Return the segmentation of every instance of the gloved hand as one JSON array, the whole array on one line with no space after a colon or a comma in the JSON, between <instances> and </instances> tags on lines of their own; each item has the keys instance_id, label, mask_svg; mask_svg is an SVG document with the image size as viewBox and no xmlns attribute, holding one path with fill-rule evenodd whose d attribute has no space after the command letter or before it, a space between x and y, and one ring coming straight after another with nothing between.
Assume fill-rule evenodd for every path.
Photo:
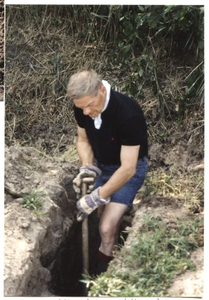
<instances>
[{"instance_id":1,"label":"gloved hand","mask_svg":"<svg viewBox=\"0 0 209 300\"><path fill-rule=\"evenodd\" d=\"M102 172L101 171L98 167L94 166L83 166L79 168L79 173L73 181L73 187L77 195L78 200L81 196L81 191L82 179L86 177L89 177L96 178L97 175L101 175ZM90 193L94 188L94 184L90 185L88 185L87 193Z\"/></svg>"},{"instance_id":2,"label":"gloved hand","mask_svg":"<svg viewBox=\"0 0 209 300\"><path fill-rule=\"evenodd\" d=\"M101 198L99 195L99 191L100 187L96 188L91 194L87 194L83 197L77 202L77 207L79 211L77 215L77 220L80 221L84 220L87 216L93 212L99 206L107 204L110 200L110 196L106 199Z\"/></svg>"}]
</instances>

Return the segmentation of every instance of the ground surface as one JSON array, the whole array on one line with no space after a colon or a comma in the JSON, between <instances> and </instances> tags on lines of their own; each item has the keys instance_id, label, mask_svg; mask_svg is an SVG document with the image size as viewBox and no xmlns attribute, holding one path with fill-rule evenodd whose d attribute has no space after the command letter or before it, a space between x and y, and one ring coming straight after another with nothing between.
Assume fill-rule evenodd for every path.
<instances>
[{"instance_id":1,"label":"ground surface","mask_svg":"<svg viewBox=\"0 0 209 300\"><path fill-rule=\"evenodd\" d=\"M192 261L195 263L196 267L196 271L188 271L184 274L177 278L173 284L169 289L168 292L172 295L178 295L178 297L190 297L192 296L197 297L201 297L203 296L204 284L203 286L204 280L204 253L203 248L199 248L198 250L193 252L191 256Z\"/></svg>"},{"instance_id":2,"label":"ground surface","mask_svg":"<svg viewBox=\"0 0 209 300\"><path fill-rule=\"evenodd\" d=\"M197 217L203 218L204 214L204 210L203 199L204 195L203 184L203 170L201 169L197 172L192 171L194 167L203 163L199 155L190 155L192 146L186 143L183 139L179 139L178 143L166 145L159 143L153 143L150 148L149 170L146 182L143 189L137 194L135 206L131 216L125 216L125 225L129 226L129 236L127 241L132 241L135 235L143 225L141 221L151 210L161 216L165 224L170 230L174 230L176 225L177 219L182 218L193 219ZM173 286L171 286L168 292L175 297L202 297L203 291L203 275L204 277L203 262L204 253L203 250L203 231L201 231L199 237L199 247L197 252L192 253L191 257L196 265L196 270L186 272L175 280ZM39 130L35 131L33 137L35 141L43 140L48 141L53 149L60 141L60 131L63 135L59 156L63 156L77 165L79 162L74 143L70 145L66 142L71 138L69 132L58 126L53 128L49 123L48 126L49 130L46 136L44 131ZM28 166L33 179L33 171L37 172L41 172L46 169L44 157L40 162L40 166L33 168L33 163L35 167L35 157L33 153L34 160L29 159ZM24 180L17 174L16 184L11 185L13 191L18 192L25 189L24 181L30 182L27 175ZM28 216L24 213L21 217L24 223L28 222ZM12 175L6 179L6 185L11 181ZM24 167L17 168L26 172ZM177 159L181 153L181 160ZM177 137L173 136L172 138L177 140ZM49 133L53 131L53 136ZM16 231L18 236L18 227ZM67 293L63 296L69 296ZM16 187L21 186L21 189ZM51 140L50 135L53 137Z\"/></svg>"},{"instance_id":3,"label":"ground surface","mask_svg":"<svg viewBox=\"0 0 209 300\"><path fill-rule=\"evenodd\" d=\"M162 197L149 197L143 200L141 205L139 205L137 210L135 214L135 217L130 233L127 246L129 247L130 243L132 243L136 232L138 232L141 227L143 227L143 223L140 222L148 213L153 212L155 216L159 217L163 220L164 226L170 230L176 230L177 223L179 219L191 220L195 218L203 218L203 214L199 213L195 215L191 213L188 209L184 207L184 204L182 200ZM171 286L168 290L168 294L172 297L203 297L204 267L204 258L203 235L203 228L200 228L198 244L199 244L199 248L193 252L192 252L190 257L196 266L196 271L187 271L183 274L176 278Z\"/></svg>"},{"instance_id":4,"label":"ground surface","mask_svg":"<svg viewBox=\"0 0 209 300\"><path fill-rule=\"evenodd\" d=\"M182 185L174 178L177 183L169 182L174 190L176 186L179 189L187 187L188 191L177 198L173 193L173 190L166 190L164 185L158 186L153 195L150 188L157 184L152 179L151 184L149 179L142 190L137 195L133 210L124 219L124 227L128 226L129 233L125 247L129 247L134 238L136 233L140 231L143 226L143 218L152 211L155 215L159 215L169 230L175 230L177 221L180 218L191 219L204 217L203 208L200 204L203 197L202 169L197 173L189 173L185 170L203 162L195 157L189 157L186 153L186 148L184 155L184 164L179 165L177 160L174 159L174 152L178 157L178 150L173 149L161 156L163 149L154 152L159 146L153 144L150 154L150 170L147 178L152 178L152 172L161 171L164 175L161 180L157 172L153 177L162 183L163 178L165 179L166 169L170 172L177 169L183 175L180 179ZM11 158L7 160L6 169L6 186L15 193L28 192L32 187L30 182L33 182L34 188L42 182L53 190L49 194L58 193L57 198L52 197L55 202L62 207L64 202L58 199L64 195L61 191L62 189L56 183L50 184L52 178L48 178L48 173L54 178L58 178L58 168L54 159L44 155L39 151L25 147L19 148L12 148L9 151ZM203 228L201 228L199 234L198 243L199 247L196 252L191 253L191 258L194 262L196 266L196 271L188 271L176 279L168 291L169 294L175 297L202 297L203 291L203 278L204 274L203 265ZM31 214L26 214L24 209L21 209L11 193L7 193L6 199L7 203L5 212L8 217L14 204L14 210L18 212L18 216L15 212L9 222L5 224L5 233L9 242L11 238L18 241L23 240L22 236L32 239L31 230L31 226L23 224L31 224ZM20 253L16 250L12 252L13 242L6 253L7 270L11 271L9 266L15 264L16 258L18 265L23 251L20 244ZM198 184L198 188L195 195L189 194L193 197L198 196L199 203L191 205L185 205L186 201L185 196L192 192L196 187ZM17 269L17 274L14 274L15 268L13 268L12 275L15 278L21 278L24 274L25 282L29 281L30 267L22 276ZM72 160L77 162L77 155L73 151L74 144L67 153ZM68 179L62 179L62 185L68 187L69 176L72 179L70 168L66 175ZM39 285L39 290L34 287L29 289L30 293L38 296L41 289ZM66 270L60 271L60 266L65 267L66 262L62 261L58 266L56 271L63 275ZM161 168L158 166L156 161L166 161L167 167ZM56 274L53 280L62 282L61 278ZM70 296L66 288L62 296ZM117 269L121 262L114 261ZM13 290L13 297L15 294L14 284L12 284ZM21 286L21 291L26 291L25 287ZM48 295L45 286L45 292L41 295ZM51 248L51 243L45 248ZM66 213L66 209L63 205L64 213ZM52 257L48 253L46 257ZM191 176L190 182L187 177ZM54 219L52 224L49 228L54 225ZM37 247L34 248L37 254ZM69 153L74 153L73 155L69 155ZM38 229L37 234L39 236Z\"/></svg>"},{"instance_id":5,"label":"ground surface","mask_svg":"<svg viewBox=\"0 0 209 300\"><path fill-rule=\"evenodd\" d=\"M159 186L162 190L165 188L164 184L171 190L163 192L166 196L156 201L155 196L150 196L148 202L148 207L157 211L160 206L160 211L159 213L166 222L166 224L172 231L175 227L175 222L181 217L191 220L197 217L204 218L204 187L203 176L204 170L202 165L203 160L199 159L200 155L192 155L192 148L193 146L178 138L178 134L173 136L174 140L178 141L176 145L168 144L165 150L161 147L157 149L158 146L154 144L150 151L151 159L151 165L155 165L156 161L160 161L163 162L165 175L160 178L157 179L163 183ZM200 247L199 249L191 254L191 260L196 264L196 271L187 271L179 277L177 277L168 292L172 297L203 297L204 267L204 240L203 227L199 234L199 239L198 243ZM168 178L165 174L173 174L173 181ZM196 170L195 166L200 166L198 171L193 171ZM200 190L196 190L197 185L199 185ZM177 192L178 188L181 193ZM180 171L181 175L177 175ZM178 198L176 197L178 193Z\"/></svg>"}]
</instances>

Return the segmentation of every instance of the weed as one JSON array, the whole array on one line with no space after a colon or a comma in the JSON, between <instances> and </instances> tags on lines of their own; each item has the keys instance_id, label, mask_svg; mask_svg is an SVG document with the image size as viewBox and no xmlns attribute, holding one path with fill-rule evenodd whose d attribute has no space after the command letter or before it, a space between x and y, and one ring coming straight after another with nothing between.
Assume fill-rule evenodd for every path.
<instances>
[{"instance_id":1,"label":"weed","mask_svg":"<svg viewBox=\"0 0 209 300\"><path fill-rule=\"evenodd\" d=\"M159 168L159 169L155 171L149 172L145 182L146 190L146 195L159 195L165 197L171 197L176 198L183 199L186 207L192 211L202 211L204 190L204 173L200 172L199 173L189 172L183 172L183 173L176 171L172 173L169 169L169 173L164 170Z\"/></svg>"},{"instance_id":2,"label":"weed","mask_svg":"<svg viewBox=\"0 0 209 300\"><path fill-rule=\"evenodd\" d=\"M31 193L25 194L24 193L22 207L26 208L31 210L37 214L40 215L40 209L42 208L43 204L43 197L46 196L44 193L32 191Z\"/></svg>"}]
</instances>

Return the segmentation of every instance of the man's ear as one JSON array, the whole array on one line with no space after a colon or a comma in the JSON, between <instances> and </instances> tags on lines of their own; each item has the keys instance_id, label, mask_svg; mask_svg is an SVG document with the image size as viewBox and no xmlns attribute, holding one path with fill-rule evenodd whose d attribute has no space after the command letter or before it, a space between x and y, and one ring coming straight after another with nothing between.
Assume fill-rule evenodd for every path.
<instances>
[{"instance_id":1,"label":"man's ear","mask_svg":"<svg viewBox=\"0 0 209 300\"><path fill-rule=\"evenodd\" d=\"M106 89L104 85L103 84L100 88L100 92L104 94L106 93Z\"/></svg>"}]
</instances>

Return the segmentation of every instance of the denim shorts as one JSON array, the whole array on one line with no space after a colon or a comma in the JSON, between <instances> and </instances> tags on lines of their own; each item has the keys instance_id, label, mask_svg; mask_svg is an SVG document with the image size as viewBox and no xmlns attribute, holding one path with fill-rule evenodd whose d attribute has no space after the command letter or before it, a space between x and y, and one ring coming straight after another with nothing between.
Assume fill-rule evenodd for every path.
<instances>
[{"instance_id":1,"label":"denim shorts","mask_svg":"<svg viewBox=\"0 0 209 300\"><path fill-rule=\"evenodd\" d=\"M148 167L148 161L147 156L143 158L139 159L137 165L137 169L135 175L117 191L113 194L112 193L110 202L125 204L129 206L132 206L133 201L137 192L141 187L145 179ZM98 176L97 177L95 181L95 188L102 186L108 181L113 174L120 166L121 165L107 165L97 162L97 166L102 172L102 174Z\"/></svg>"}]
</instances>

